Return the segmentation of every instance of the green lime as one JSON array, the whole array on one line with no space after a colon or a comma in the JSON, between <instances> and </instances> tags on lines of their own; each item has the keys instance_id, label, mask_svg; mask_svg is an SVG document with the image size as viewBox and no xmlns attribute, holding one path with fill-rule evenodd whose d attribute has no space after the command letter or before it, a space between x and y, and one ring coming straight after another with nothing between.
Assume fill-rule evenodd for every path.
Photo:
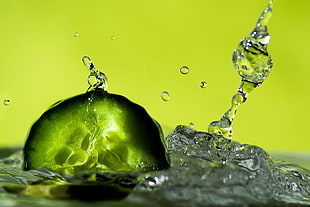
<instances>
[{"instance_id":1,"label":"green lime","mask_svg":"<svg viewBox=\"0 0 310 207\"><path fill-rule=\"evenodd\" d=\"M112 94L100 89L95 89L84 94L78 95L55 104L49 109L35 122L30 130L24 149L24 169L28 170L46 167L57 172L68 174L94 170L121 171L142 171L162 169L169 167L164 144L162 131L160 125L150 117L144 108L130 101L123 96Z\"/></svg>"}]
</instances>

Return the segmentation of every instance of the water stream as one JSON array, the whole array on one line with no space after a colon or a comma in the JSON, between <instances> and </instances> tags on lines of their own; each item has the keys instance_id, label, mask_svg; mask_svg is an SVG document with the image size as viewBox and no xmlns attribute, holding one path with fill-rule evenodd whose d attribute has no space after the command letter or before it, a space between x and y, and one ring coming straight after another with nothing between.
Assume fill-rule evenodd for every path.
<instances>
[{"instance_id":1,"label":"water stream","mask_svg":"<svg viewBox=\"0 0 310 207\"><path fill-rule=\"evenodd\" d=\"M274 2L270 0L268 5L265 9L260 16L254 29L247 37L243 38L233 53L233 64L238 73L242 77L241 83L235 95L233 95L230 108L222 117L219 121L215 121L210 124L208 130L209 133L214 133L222 135L226 138L232 139L232 123L236 115L237 110L239 106L247 100L248 96L255 88L259 87L268 76L273 65L272 59L270 55L267 51L267 46L270 40L270 37L267 28L267 24L271 16L273 6Z\"/></svg>"}]
</instances>

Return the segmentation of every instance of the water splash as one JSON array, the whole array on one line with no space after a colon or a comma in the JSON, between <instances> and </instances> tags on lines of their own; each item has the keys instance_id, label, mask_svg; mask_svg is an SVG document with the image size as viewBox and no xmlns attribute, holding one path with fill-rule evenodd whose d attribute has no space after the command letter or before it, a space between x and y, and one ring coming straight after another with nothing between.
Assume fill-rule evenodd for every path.
<instances>
[{"instance_id":1,"label":"water splash","mask_svg":"<svg viewBox=\"0 0 310 207\"><path fill-rule=\"evenodd\" d=\"M237 91L236 95L233 95L231 103L231 107L222 117L219 121L215 121L211 123L208 128L208 132L218 134L224 136L225 138L232 139L232 123L235 117L238 106L245 102L247 100L249 93L262 84L269 74L271 69L273 65L272 59L267 50L267 46L270 40L270 37L267 28L267 24L271 16L274 1L271 0L266 8L260 16L254 29L247 37L243 38L233 53L233 64L238 73L242 78L240 86Z\"/></svg>"},{"instance_id":2,"label":"water splash","mask_svg":"<svg viewBox=\"0 0 310 207\"><path fill-rule=\"evenodd\" d=\"M90 91L94 89L100 88L106 91L108 86L107 85L107 78L105 74L97 70L91 60L88 56L84 56L82 59L82 60L84 64L90 71L90 73L88 77L88 82L89 86L88 91Z\"/></svg>"},{"instance_id":3,"label":"water splash","mask_svg":"<svg viewBox=\"0 0 310 207\"><path fill-rule=\"evenodd\" d=\"M219 135L198 131L185 126L179 126L166 138L167 152L171 161L170 169L143 172L112 172L106 171L77 173L72 175L63 175L45 168L26 171L22 171L23 155L21 151L0 160L0 203L2 204L6 201L12 203L25 204L13 206L42 206L43 202L49 206L70 206L74 205L80 207L89 206L89 203L82 200L95 201L97 206L111 206L115 207L130 206L155 206L159 207L174 206L219 206L223 207L240 206L259 206L272 207L276 206L287 207L305 207L310 205L310 171L297 165L286 162L271 159L270 155L262 149L256 146L244 144L224 139L229 147L222 149L213 143L218 140ZM55 205L59 202L67 202L62 205ZM42 203L37 202L42 197ZM110 203L111 199L118 200Z\"/></svg>"},{"instance_id":4,"label":"water splash","mask_svg":"<svg viewBox=\"0 0 310 207\"><path fill-rule=\"evenodd\" d=\"M88 82L89 86L87 90L87 96L88 102L86 106L86 114L84 123L88 131L89 136L84 138L84 143L87 143L84 148L91 153L85 153L85 151L80 151L84 153L76 156L83 157L84 155L84 160L90 160L83 165L89 166L94 165L94 161L98 158L98 154L96 150L96 143L100 134L100 129L99 122L100 118L98 113L96 113L96 107L94 107L95 93L97 89L102 90L106 92L107 90L107 78L104 73L97 70L91 60L88 56L83 56L82 60L85 66L89 69L90 73L88 77Z\"/></svg>"}]
</instances>

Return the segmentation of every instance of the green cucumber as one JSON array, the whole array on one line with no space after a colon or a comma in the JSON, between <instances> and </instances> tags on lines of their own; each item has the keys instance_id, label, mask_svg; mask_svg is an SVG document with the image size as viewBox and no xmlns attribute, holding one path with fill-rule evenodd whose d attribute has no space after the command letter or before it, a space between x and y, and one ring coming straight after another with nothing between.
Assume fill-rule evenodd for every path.
<instances>
[{"instance_id":1,"label":"green cucumber","mask_svg":"<svg viewBox=\"0 0 310 207\"><path fill-rule=\"evenodd\" d=\"M31 128L24 147L24 170L36 169L45 167L57 172L67 174L71 174L86 171L143 171L164 169L170 167L166 154L162 131L160 125L153 119L148 114L144 108L130 101L123 96L109 93L101 89L95 89L86 93L56 103L50 108L35 122Z\"/></svg>"}]
</instances>

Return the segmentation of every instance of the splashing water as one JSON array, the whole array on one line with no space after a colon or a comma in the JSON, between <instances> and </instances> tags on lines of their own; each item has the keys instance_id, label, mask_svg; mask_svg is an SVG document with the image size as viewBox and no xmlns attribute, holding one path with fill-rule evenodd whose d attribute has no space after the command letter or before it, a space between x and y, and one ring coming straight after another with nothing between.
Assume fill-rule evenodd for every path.
<instances>
[{"instance_id":1,"label":"splashing water","mask_svg":"<svg viewBox=\"0 0 310 207\"><path fill-rule=\"evenodd\" d=\"M101 72L97 70L94 66L94 65L91 60L88 56L84 56L82 59L83 62L86 67L90 70L90 74L88 77L88 82L89 86L88 91L90 91L97 88L101 88L105 91L106 91L108 86L107 85L107 78L104 73Z\"/></svg>"},{"instance_id":2,"label":"splashing water","mask_svg":"<svg viewBox=\"0 0 310 207\"><path fill-rule=\"evenodd\" d=\"M224 136L225 138L232 139L232 123L236 115L237 110L239 106L247 100L249 94L256 88L262 84L269 74L273 64L271 56L267 53L267 46L270 40L270 37L267 30L267 24L271 16L272 8L274 2L271 0L266 8L262 13L259 18L255 28L247 37L243 38L233 53L233 64L238 73L242 78L240 86L237 91L237 94L233 95L231 103L231 107L222 117L219 121L215 121L211 123L208 128L208 132L218 134Z\"/></svg>"},{"instance_id":3,"label":"splashing water","mask_svg":"<svg viewBox=\"0 0 310 207\"><path fill-rule=\"evenodd\" d=\"M0 159L0 199L0 203L9 202L19 204L14 206L26 206L21 204L29 203L33 206L42 206L42 203L52 206L72 206L73 200L55 200L59 199L98 200L96 206L118 207L127 206L145 206L156 207L177 206L184 207L191 206L195 207L204 206L230 207L234 206L253 207L276 207L305 207L310 205L310 171L297 165L271 159L270 155L257 146L243 144L223 138L223 142L217 145L213 144L222 136L194 130L185 126L178 126L166 139L168 152L171 162L171 167L165 170L145 172L88 172L72 175L61 175L45 168L36 170L25 171L21 170L22 162L22 153L18 152L7 158ZM90 206L88 202L79 202L75 201L74 205L78 207ZM107 184L112 187L107 189ZM109 200L118 200L113 202Z\"/></svg>"},{"instance_id":4,"label":"splashing water","mask_svg":"<svg viewBox=\"0 0 310 207\"><path fill-rule=\"evenodd\" d=\"M99 116L96 112L96 108L93 106L94 98L94 94L96 89L101 89L105 91L107 91L107 78L104 73L96 69L93 63L90 58L91 57L85 56L82 59L82 60L85 66L89 69L90 73L88 77L88 82L89 86L87 90L88 94L88 103L86 106L86 111L87 115L84 123L86 125L90 135L89 140L88 147L88 151L89 151L93 152L95 148L95 143L97 139L100 135L100 127L98 124Z\"/></svg>"},{"instance_id":5,"label":"splashing water","mask_svg":"<svg viewBox=\"0 0 310 207\"><path fill-rule=\"evenodd\" d=\"M181 207L194 206L221 206L230 207L234 206L251 207L263 206L268 207L303 207L310 206L310 171L300 166L281 161L273 160L269 154L257 146L242 144L231 140L231 123L235 115L237 107L246 101L248 94L261 84L267 77L273 63L265 48L269 40L267 29L258 29L265 26L271 14L272 2L270 2L258 21L256 27L250 35L244 39L234 52L233 60L236 69L242 79L239 89L232 99L232 107L224 115L222 119L209 128L209 133L194 130L191 122L188 127L179 125L166 139L167 147L167 153L170 159L171 167L167 169L143 172L133 172L123 171L119 172L103 171L84 172L71 175L63 175L46 168L34 169L23 171L23 155L21 150L8 157L0 159L0 204L6 206L68 206L85 207L91 203L85 201L96 201L91 204L97 206L117 207L128 206L149 206L154 207L177 206ZM90 95L96 89L107 91L107 81L106 76L95 68L89 57L85 56L83 62L91 72L88 78L89 87L87 91ZM89 118L89 129L95 135L97 117ZM90 96L87 108L89 117L96 108L92 106L94 97ZM84 139L81 147L91 146L91 142ZM170 98L169 93L165 90L163 94Z\"/></svg>"}]
</instances>

